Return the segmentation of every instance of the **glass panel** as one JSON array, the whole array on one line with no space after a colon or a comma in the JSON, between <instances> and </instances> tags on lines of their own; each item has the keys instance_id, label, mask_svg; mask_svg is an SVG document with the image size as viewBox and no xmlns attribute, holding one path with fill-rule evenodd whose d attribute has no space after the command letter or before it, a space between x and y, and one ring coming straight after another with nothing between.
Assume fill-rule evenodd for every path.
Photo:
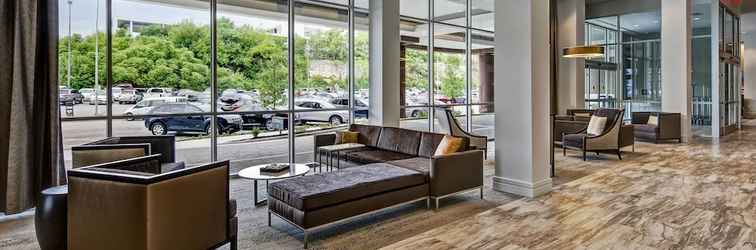
<instances>
[{"instance_id":1,"label":"glass panel","mask_svg":"<svg viewBox=\"0 0 756 250\"><path fill-rule=\"evenodd\" d=\"M475 0L470 2L471 4L471 24L472 28L475 28L490 31L495 31L494 19L495 15L494 14L494 4L495 0Z\"/></svg>"},{"instance_id":2,"label":"glass panel","mask_svg":"<svg viewBox=\"0 0 756 250\"><path fill-rule=\"evenodd\" d=\"M348 10L334 6L318 5L313 2L298 2L296 6L296 28L295 65L296 80L294 85L295 95L295 102L317 99L329 100L335 98L342 98L347 97L348 83L347 73L348 39Z\"/></svg>"},{"instance_id":3,"label":"glass panel","mask_svg":"<svg viewBox=\"0 0 756 250\"><path fill-rule=\"evenodd\" d=\"M274 163L287 163L289 159L288 118L287 113L267 113L259 115L267 120L266 126L262 128L253 128L243 134L223 135L218 138L218 159L227 159L231 160L232 174L246 167L263 164ZM229 115L222 115L218 117L231 116Z\"/></svg>"},{"instance_id":4,"label":"glass panel","mask_svg":"<svg viewBox=\"0 0 756 250\"><path fill-rule=\"evenodd\" d=\"M287 38L288 30L288 1L276 1L274 6L268 6L269 2L260 0L234 1L220 0L217 14L218 46L218 87L219 99L217 103L220 112L257 112L271 110L288 110L288 42ZM267 121L260 115L244 115L244 123L254 127L263 127Z\"/></svg>"},{"instance_id":5,"label":"glass panel","mask_svg":"<svg viewBox=\"0 0 756 250\"><path fill-rule=\"evenodd\" d=\"M466 103L465 81L466 68L465 55L465 30L451 26L438 24L435 25L434 40L434 101L443 104L462 104Z\"/></svg>"},{"instance_id":6,"label":"glass panel","mask_svg":"<svg viewBox=\"0 0 756 250\"><path fill-rule=\"evenodd\" d=\"M60 110L62 118L81 117L105 116L107 100L105 92L106 84L106 39L105 35L106 23L106 16L105 1L71 1L59 0L59 18L60 22L58 52L59 70L58 68ZM82 105L86 103L91 103L91 105Z\"/></svg>"},{"instance_id":7,"label":"glass panel","mask_svg":"<svg viewBox=\"0 0 756 250\"><path fill-rule=\"evenodd\" d=\"M348 125L346 124L349 112L346 110L341 111L326 111L304 112L297 113L295 117L297 117L295 131L297 135L295 144L296 162L301 163L305 163L314 161L313 146L314 135L333 132L333 129L346 129ZM316 110L319 108L303 108L301 109Z\"/></svg>"},{"instance_id":8,"label":"glass panel","mask_svg":"<svg viewBox=\"0 0 756 250\"><path fill-rule=\"evenodd\" d=\"M61 126L63 141L63 145L65 165L67 169L70 169L72 165L71 151L71 147L80 145L102 139L106 138L106 120L78 121L67 121L65 120L61 122Z\"/></svg>"},{"instance_id":9,"label":"glass panel","mask_svg":"<svg viewBox=\"0 0 756 250\"><path fill-rule=\"evenodd\" d=\"M427 23L417 23L413 22L411 28L406 28L401 31L402 39L400 46L401 59L400 64L400 105L403 107L408 107L429 105L429 87L428 76L429 72L428 55L428 44L429 40L427 28ZM402 118L423 119L428 119L427 110L420 110L417 108L403 108L400 114ZM425 125L424 130L429 130L428 120L421 122ZM419 115L424 112L425 116Z\"/></svg>"},{"instance_id":10,"label":"glass panel","mask_svg":"<svg viewBox=\"0 0 756 250\"><path fill-rule=\"evenodd\" d=\"M620 15L620 22L623 35L631 36L627 38L623 38L623 42L634 41L638 40L659 39L661 32L661 11L658 9L653 11Z\"/></svg>"},{"instance_id":11,"label":"glass panel","mask_svg":"<svg viewBox=\"0 0 756 250\"><path fill-rule=\"evenodd\" d=\"M446 0L434 0L434 16L433 20L436 22L441 22L461 26L467 26L466 17L466 1Z\"/></svg>"},{"instance_id":12,"label":"glass panel","mask_svg":"<svg viewBox=\"0 0 756 250\"><path fill-rule=\"evenodd\" d=\"M113 15L118 18L113 33L113 101L124 104L128 103L127 107L114 106L114 115L137 116L156 114L211 112L209 102L198 102L200 93L205 92L209 93L210 81L210 49L209 4L198 2L192 7L181 7L150 2L122 0L113 0ZM173 104L192 102L190 106ZM166 16L162 13L173 13Z\"/></svg>"},{"instance_id":13,"label":"glass panel","mask_svg":"<svg viewBox=\"0 0 756 250\"><path fill-rule=\"evenodd\" d=\"M207 115L177 115L168 114L161 116L154 116L148 117L143 120L137 119L133 120L119 119L113 119L113 136L146 136L167 134L176 136L175 152L176 162L183 162L189 166L203 164L211 161L211 146L208 126L210 123L211 116ZM233 124L231 117L226 116L219 119L219 128L222 133L219 137L226 137L233 133L239 129L238 124ZM172 113L185 112L178 106L176 110L171 110ZM229 158L219 158L224 160Z\"/></svg>"},{"instance_id":14,"label":"glass panel","mask_svg":"<svg viewBox=\"0 0 756 250\"><path fill-rule=\"evenodd\" d=\"M400 0L400 15L402 16L415 18L422 19L428 19L429 9L429 1L433 0Z\"/></svg>"},{"instance_id":15,"label":"glass panel","mask_svg":"<svg viewBox=\"0 0 756 250\"><path fill-rule=\"evenodd\" d=\"M471 106L472 114L472 127L471 132L476 135L486 136L490 139L495 139L495 120L494 105L475 105Z\"/></svg>"},{"instance_id":16,"label":"glass panel","mask_svg":"<svg viewBox=\"0 0 756 250\"><path fill-rule=\"evenodd\" d=\"M623 95L625 98L626 113L644 111L660 111L661 107L661 60L660 41L639 42L622 45L623 53Z\"/></svg>"},{"instance_id":17,"label":"glass panel","mask_svg":"<svg viewBox=\"0 0 756 250\"><path fill-rule=\"evenodd\" d=\"M471 70L471 94L472 104L484 103L491 104L494 102L494 50L494 34L485 32L474 31L470 34L472 35Z\"/></svg>"},{"instance_id":18,"label":"glass panel","mask_svg":"<svg viewBox=\"0 0 756 250\"><path fill-rule=\"evenodd\" d=\"M403 128L416 130L421 131L429 131L429 108L425 107L409 107L405 109L406 116L400 120L400 127Z\"/></svg>"},{"instance_id":19,"label":"glass panel","mask_svg":"<svg viewBox=\"0 0 756 250\"><path fill-rule=\"evenodd\" d=\"M369 36L370 23L369 16L369 9L355 8L355 12L354 51L355 55L354 62L354 98L355 100L353 117L356 123L366 124L368 122L369 96L369 76L370 55L369 51L370 47Z\"/></svg>"}]
</instances>

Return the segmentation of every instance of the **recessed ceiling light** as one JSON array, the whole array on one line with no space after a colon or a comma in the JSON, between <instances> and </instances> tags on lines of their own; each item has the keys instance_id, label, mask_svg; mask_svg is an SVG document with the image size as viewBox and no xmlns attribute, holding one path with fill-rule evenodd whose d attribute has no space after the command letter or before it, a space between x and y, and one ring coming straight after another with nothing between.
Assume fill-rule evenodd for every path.
<instances>
[{"instance_id":1,"label":"recessed ceiling light","mask_svg":"<svg viewBox=\"0 0 756 250\"><path fill-rule=\"evenodd\" d=\"M694 21L699 21L702 19L700 17L696 17L695 16Z\"/></svg>"},{"instance_id":2,"label":"recessed ceiling light","mask_svg":"<svg viewBox=\"0 0 756 250\"><path fill-rule=\"evenodd\" d=\"M658 20L653 20L652 23L657 24L661 21Z\"/></svg>"},{"instance_id":3,"label":"recessed ceiling light","mask_svg":"<svg viewBox=\"0 0 756 250\"><path fill-rule=\"evenodd\" d=\"M633 27L637 28L641 26L637 24L635 24L634 23Z\"/></svg>"}]
</instances>

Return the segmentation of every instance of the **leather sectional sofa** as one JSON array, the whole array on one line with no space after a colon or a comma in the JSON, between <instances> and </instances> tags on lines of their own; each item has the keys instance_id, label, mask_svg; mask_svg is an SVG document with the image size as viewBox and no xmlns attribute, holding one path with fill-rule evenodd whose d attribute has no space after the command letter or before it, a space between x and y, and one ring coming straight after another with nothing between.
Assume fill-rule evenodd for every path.
<instances>
[{"instance_id":1,"label":"leather sectional sofa","mask_svg":"<svg viewBox=\"0 0 756 250\"><path fill-rule=\"evenodd\" d=\"M309 232L354 217L413 202L425 200L430 207L430 200L434 199L437 209L439 199L452 195L479 189L482 199L483 175L483 150L468 150L444 156L432 156L445 135L397 128L362 125L350 125L350 131L359 132L358 141L367 147L341 154L342 166L351 166L335 171L294 178L270 184L268 191L269 225L271 213L303 230L305 235L304 243L306 248ZM315 136L316 153L317 147L335 144L335 134ZM463 149L468 149L468 142L464 141Z\"/></svg>"}]
</instances>

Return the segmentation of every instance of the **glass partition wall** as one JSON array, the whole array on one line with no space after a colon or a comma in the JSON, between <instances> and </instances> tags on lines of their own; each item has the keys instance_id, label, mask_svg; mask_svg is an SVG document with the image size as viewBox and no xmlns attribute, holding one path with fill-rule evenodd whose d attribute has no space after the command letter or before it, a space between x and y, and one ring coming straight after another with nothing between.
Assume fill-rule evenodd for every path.
<instances>
[{"instance_id":1,"label":"glass partition wall","mask_svg":"<svg viewBox=\"0 0 756 250\"><path fill-rule=\"evenodd\" d=\"M400 4L401 42L400 83L401 127L427 131L438 131L438 125L435 121L435 108L450 108L462 127L468 131L494 138L493 123L493 94L494 86L493 69L494 53L493 0L479 1L422 0L418 1L401 0Z\"/></svg>"},{"instance_id":2,"label":"glass partition wall","mask_svg":"<svg viewBox=\"0 0 756 250\"><path fill-rule=\"evenodd\" d=\"M368 87L369 13L367 0L318 1L292 0L226 0L200 1L151 0L145 1L121 0L60 0L60 70L61 112L66 163L70 166L70 147L110 136L137 136L171 134L177 135L176 151L177 159L191 165L216 160L232 160L232 172L251 165L274 162L312 162L313 135L344 128L349 123L363 123L367 121Z\"/></svg>"},{"instance_id":3,"label":"glass partition wall","mask_svg":"<svg viewBox=\"0 0 756 250\"><path fill-rule=\"evenodd\" d=\"M605 46L605 54L603 58L586 61L585 80L585 93L586 107L594 109L599 107L614 108L623 107L626 111L626 118L629 119L631 112L644 111L659 111L661 107L661 54L660 47L661 17L659 11L647 11L649 12L626 14L622 15L587 19L585 25L585 40L588 45Z\"/></svg>"}]
</instances>

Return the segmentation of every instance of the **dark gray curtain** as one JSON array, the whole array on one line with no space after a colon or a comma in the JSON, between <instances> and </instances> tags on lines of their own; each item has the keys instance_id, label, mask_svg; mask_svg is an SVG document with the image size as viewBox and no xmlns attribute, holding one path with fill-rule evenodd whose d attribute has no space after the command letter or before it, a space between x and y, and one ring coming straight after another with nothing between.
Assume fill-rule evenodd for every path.
<instances>
[{"instance_id":1,"label":"dark gray curtain","mask_svg":"<svg viewBox=\"0 0 756 250\"><path fill-rule=\"evenodd\" d=\"M58 0L0 0L0 163L0 211L9 214L21 212L35 206L38 195L41 190L48 187L61 184L64 176L58 103L57 50L58 28Z\"/></svg>"}]
</instances>

